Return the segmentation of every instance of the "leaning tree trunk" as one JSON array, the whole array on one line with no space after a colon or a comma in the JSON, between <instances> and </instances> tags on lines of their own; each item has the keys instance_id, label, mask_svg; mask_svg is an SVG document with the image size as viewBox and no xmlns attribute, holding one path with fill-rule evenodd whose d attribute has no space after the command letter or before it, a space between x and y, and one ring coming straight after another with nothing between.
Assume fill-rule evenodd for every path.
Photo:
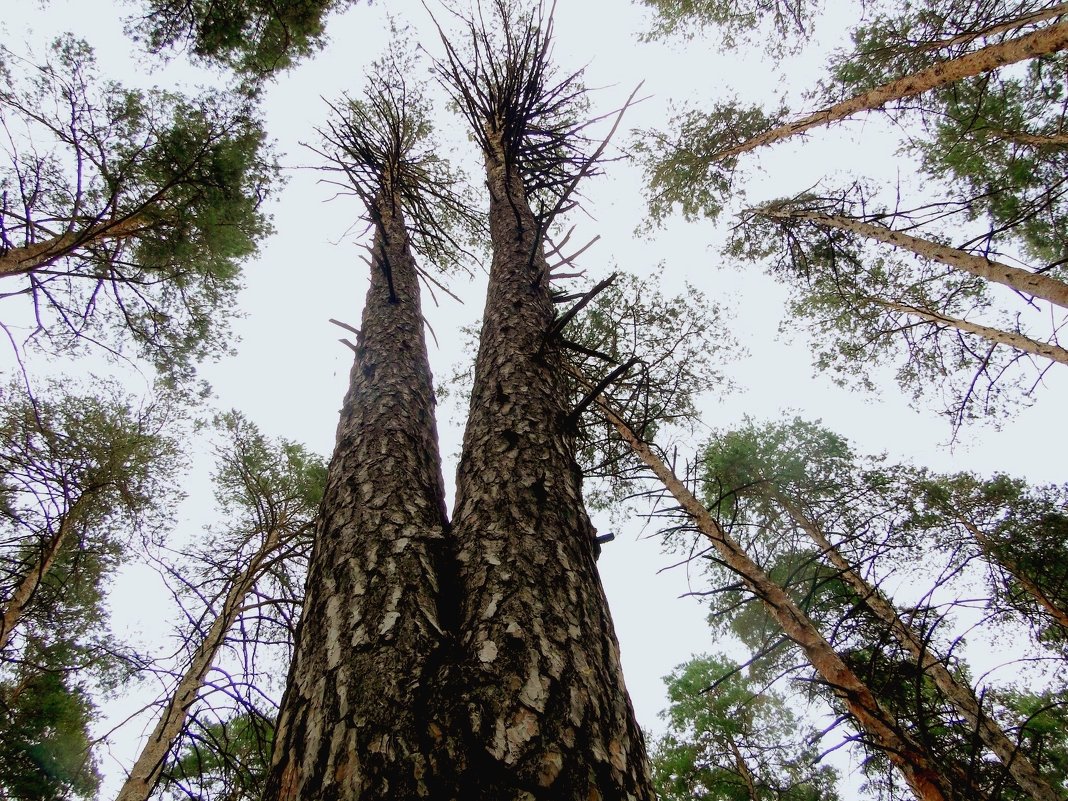
<instances>
[{"instance_id":1,"label":"leaning tree trunk","mask_svg":"<svg viewBox=\"0 0 1068 801\"><path fill-rule=\"evenodd\" d=\"M247 596L263 573L265 563L281 545L280 530L274 527L266 535L263 542L246 567L231 583L220 610L192 657L181 679L168 700L158 721L116 797L116 801L146 801L158 783L167 757L185 727L190 709L198 697L206 677L226 639L227 633L239 616Z\"/></svg>"},{"instance_id":2,"label":"leaning tree trunk","mask_svg":"<svg viewBox=\"0 0 1068 801\"><path fill-rule=\"evenodd\" d=\"M78 498L63 515L56 533L45 544L39 558L25 574L0 613L0 652L7 646L15 628L21 619L27 606L46 575L51 569L58 557L74 525L73 520L82 498Z\"/></svg>"},{"instance_id":3,"label":"leaning tree trunk","mask_svg":"<svg viewBox=\"0 0 1068 801\"><path fill-rule=\"evenodd\" d=\"M321 508L294 657L281 707L271 768L264 798L276 801L299 799L417 799L439 792L433 787L439 768L433 752L429 677L436 674L444 633L450 626L437 577L445 559L447 524L434 412L435 401L423 330L417 273L399 204L380 198L369 290Z\"/></svg>"},{"instance_id":4,"label":"leaning tree trunk","mask_svg":"<svg viewBox=\"0 0 1068 801\"><path fill-rule=\"evenodd\" d=\"M107 241L124 240L133 237L146 226L138 216L132 216L113 222L96 224L79 231L69 232L40 241L6 250L0 250L0 278L10 276L26 274L46 267L76 250Z\"/></svg>"},{"instance_id":5,"label":"leaning tree trunk","mask_svg":"<svg viewBox=\"0 0 1068 801\"><path fill-rule=\"evenodd\" d=\"M788 138L814 128L827 125L865 111L876 110L891 102L906 99L1003 66L1068 48L1068 23L1058 23L1006 41L990 45L959 57L938 63L911 75L891 81L806 116L752 137L737 145L718 151L711 156L711 161L721 161Z\"/></svg>"},{"instance_id":6,"label":"leaning tree trunk","mask_svg":"<svg viewBox=\"0 0 1068 801\"><path fill-rule=\"evenodd\" d=\"M660 480L697 527L716 549L722 562L740 577L780 626L786 636L800 647L818 674L850 713L857 725L900 771L920 801L948 801L957 797L951 783L933 762L928 751L902 730L880 704L871 690L842 659L807 616L781 587L769 578L736 541L723 530L704 506L653 451L601 398L596 402L602 414L637 456Z\"/></svg>"},{"instance_id":7,"label":"leaning tree trunk","mask_svg":"<svg viewBox=\"0 0 1068 801\"><path fill-rule=\"evenodd\" d=\"M548 335L554 316L540 228L531 211L520 178L506 160L499 138L490 137L486 155L493 257L470 408L458 473L453 529L463 601L460 621L462 661L454 680L463 698L452 730L444 734L467 761L460 783L463 801L537 799L579 801L653 798L644 744L623 681L617 641L595 563L594 533L583 504L580 472L575 461L560 355Z\"/></svg>"},{"instance_id":8,"label":"leaning tree trunk","mask_svg":"<svg viewBox=\"0 0 1068 801\"><path fill-rule=\"evenodd\" d=\"M1022 352L1043 357L1051 361L1068 365L1068 350L1057 345L1038 341L1020 334L974 323L944 314L897 302L885 300L877 297L870 297L865 300L889 310L911 316L927 322L956 329L962 332L976 335L996 344L1002 344Z\"/></svg>"},{"instance_id":9,"label":"leaning tree trunk","mask_svg":"<svg viewBox=\"0 0 1068 801\"><path fill-rule=\"evenodd\" d=\"M783 207L779 208L762 208L758 210L759 215L778 220L803 220L822 226L846 231L900 248L921 257L1005 286L1025 294L1029 294L1068 309L1068 283L1041 273L1036 273L982 257L926 239L915 237L889 228L842 215L831 215L820 212Z\"/></svg>"},{"instance_id":10,"label":"leaning tree trunk","mask_svg":"<svg viewBox=\"0 0 1068 801\"><path fill-rule=\"evenodd\" d=\"M1036 801L1062 801L1060 797L1041 775L1020 748L983 709L971 690L961 685L939 657L914 629L903 621L890 601L877 589L860 576L824 534L820 527L805 514L801 508L776 488L762 490L758 487L756 492L763 492L785 509L787 513L807 534L874 616L884 624L901 646L907 650L943 694L962 715L984 744L994 753L1023 790Z\"/></svg>"}]
</instances>

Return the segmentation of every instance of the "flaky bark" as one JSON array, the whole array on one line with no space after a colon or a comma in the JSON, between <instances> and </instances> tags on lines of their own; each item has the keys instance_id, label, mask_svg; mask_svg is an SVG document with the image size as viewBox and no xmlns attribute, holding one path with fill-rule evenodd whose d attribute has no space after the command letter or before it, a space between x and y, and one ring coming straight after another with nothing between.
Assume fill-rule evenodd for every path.
<instances>
[{"instance_id":1,"label":"flaky bark","mask_svg":"<svg viewBox=\"0 0 1068 801\"><path fill-rule=\"evenodd\" d=\"M1000 43L987 46L962 56L939 63L913 74L884 84L799 119L776 127L736 145L716 152L711 157L711 161L721 161L782 140L811 129L830 124L862 112L876 110L891 102L906 99L1003 66L1068 48L1068 23L1058 23Z\"/></svg>"},{"instance_id":2,"label":"flaky bark","mask_svg":"<svg viewBox=\"0 0 1068 801\"><path fill-rule=\"evenodd\" d=\"M781 587L770 579L734 539L727 534L703 505L652 450L602 399L597 399L599 410L639 458L660 480L701 532L712 544L725 564L741 578L782 628L784 633L802 649L817 672L849 711L858 726L901 772L917 797L923 801L947 801L955 797L952 787L932 763L927 752L905 732L901 731L870 690L838 655L812 622Z\"/></svg>"},{"instance_id":3,"label":"flaky bark","mask_svg":"<svg viewBox=\"0 0 1068 801\"><path fill-rule=\"evenodd\" d=\"M95 224L83 230L66 233L37 242L10 249L0 254L0 278L29 273L48 266L77 249L90 246L95 243L130 238L143 228L143 224L135 216L115 222Z\"/></svg>"},{"instance_id":4,"label":"flaky bark","mask_svg":"<svg viewBox=\"0 0 1068 801\"><path fill-rule=\"evenodd\" d=\"M301 799L417 799L433 793L439 768L429 730L434 726L428 707L431 676L435 674L444 632L450 626L437 576L444 571L447 524L434 414L434 394L424 338L417 273L400 209L387 198L380 201L369 290L321 509L294 658L281 706L272 765L264 798L274 801Z\"/></svg>"},{"instance_id":5,"label":"flaky bark","mask_svg":"<svg viewBox=\"0 0 1068 801\"><path fill-rule=\"evenodd\" d=\"M116 801L146 801L158 783L167 755L182 732L192 705L196 700L229 630L237 620L247 596L261 575L265 563L280 545L280 531L276 528L269 532L247 566L235 579L228 590L220 610L194 654L181 679L168 700L158 721L116 797Z\"/></svg>"},{"instance_id":6,"label":"flaky bark","mask_svg":"<svg viewBox=\"0 0 1068 801\"><path fill-rule=\"evenodd\" d=\"M1068 351L1060 346L1034 340L1024 335L974 323L947 315L892 301L873 297L865 299L889 310L906 314L937 325L942 325L982 337L993 343L1006 345L1022 352L1043 357L1053 361L1068 365Z\"/></svg>"},{"instance_id":7,"label":"flaky bark","mask_svg":"<svg viewBox=\"0 0 1068 801\"><path fill-rule=\"evenodd\" d=\"M1050 276L1025 270L985 258L929 240L916 237L882 226L843 216L786 208L761 208L758 213L762 216L777 220L793 219L804 220L826 227L847 231L897 247L929 260L938 262L981 278L1042 299L1068 309L1068 284Z\"/></svg>"},{"instance_id":8,"label":"flaky bark","mask_svg":"<svg viewBox=\"0 0 1068 801\"><path fill-rule=\"evenodd\" d=\"M499 137L491 134L486 158L493 257L469 414L458 475L453 526L463 598L460 620L463 661L456 680L464 695L453 730L444 736L471 745L459 795L464 801L536 799L580 801L653 798L644 746L623 681L617 642L595 563L593 533L581 495L581 475L574 459L560 355L548 337L554 315L541 235L518 175L506 163Z\"/></svg>"},{"instance_id":9,"label":"flaky bark","mask_svg":"<svg viewBox=\"0 0 1068 801\"><path fill-rule=\"evenodd\" d=\"M80 501L76 500L64 514L54 535L44 546L40 556L31 568L23 577L8 600L0 618L0 652L7 646L15 628L21 619L27 606L46 575L50 571L66 541L73 526L73 517L77 512Z\"/></svg>"},{"instance_id":10,"label":"flaky bark","mask_svg":"<svg viewBox=\"0 0 1068 801\"><path fill-rule=\"evenodd\" d=\"M913 628L902 621L892 603L875 587L864 580L826 537L820 527L807 516L800 507L778 490L762 484L757 490L775 500L808 535L869 610L885 625L898 643L907 650L944 695L958 710L987 747L995 754L1023 790L1036 801L1060 801L1060 797L1043 778L1019 748L985 712L971 690L961 685L946 667L943 659L939 657Z\"/></svg>"}]
</instances>

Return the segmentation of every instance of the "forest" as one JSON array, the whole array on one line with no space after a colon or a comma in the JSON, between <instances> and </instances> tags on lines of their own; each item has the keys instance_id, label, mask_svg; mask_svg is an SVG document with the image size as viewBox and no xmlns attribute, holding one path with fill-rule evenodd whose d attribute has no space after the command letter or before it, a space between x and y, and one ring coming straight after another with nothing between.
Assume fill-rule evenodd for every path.
<instances>
[{"instance_id":1,"label":"forest","mask_svg":"<svg viewBox=\"0 0 1068 801\"><path fill-rule=\"evenodd\" d=\"M1068 389L1068 166L1068 4L1042 0L633 0L611 10L568 0L440 0L383 4L360 0L9 0L0 33L0 801L508 801L1068 801L1068 431L1056 411Z\"/></svg>"}]
</instances>

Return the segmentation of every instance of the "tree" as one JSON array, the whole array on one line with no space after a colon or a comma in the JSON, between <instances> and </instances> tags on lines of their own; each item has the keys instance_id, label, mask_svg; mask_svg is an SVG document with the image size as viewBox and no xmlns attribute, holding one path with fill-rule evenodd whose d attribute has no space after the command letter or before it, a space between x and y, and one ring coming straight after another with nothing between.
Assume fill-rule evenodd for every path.
<instances>
[{"instance_id":1,"label":"tree","mask_svg":"<svg viewBox=\"0 0 1068 801\"><path fill-rule=\"evenodd\" d=\"M652 797L643 741L624 687L615 636L595 565L594 532L584 507L561 348L552 338L555 317L545 236L562 210L571 206L576 184L591 171L594 158L585 152L584 94L577 74L556 77L549 61L552 25L540 6L528 11L501 0L468 21L462 34L470 49L464 52L443 34L446 56L439 67L443 82L469 123L485 163L492 261L457 483L452 529L459 598L459 663L445 692L453 696L447 744L464 757L459 794L466 798L506 798L550 795L562 799Z\"/></svg>"},{"instance_id":2,"label":"tree","mask_svg":"<svg viewBox=\"0 0 1068 801\"><path fill-rule=\"evenodd\" d=\"M834 801L839 797L834 788L838 773L830 766L817 766L818 756L814 747L820 733L802 723L783 695L764 689L745 675L742 667L721 656L701 656L681 666L665 679L670 707L661 715L669 721L669 733L654 746L652 757L653 772L660 798L664 801L680 801L697 797L727 801Z\"/></svg>"},{"instance_id":3,"label":"tree","mask_svg":"<svg viewBox=\"0 0 1068 801\"><path fill-rule=\"evenodd\" d=\"M898 382L916 395L941 392L955 428L969 418L989 417L1012 401L1029 399L1051 362L1068 363L1068 353L1058 341L1066 295L1062 267L1067 253L1063 243L1065 150L1060 143L1065 96L1060 83L1066 32L1063 3L1000 2L983 5L923 2L892 7L853 29L854 48L832 56L827 78L811 92L825 108L791 121L786 107L773 111L731 102L677 116L672 134L652 133L638 147L646 156L651 218L659 222L677 206L687 218L719 215L730 199L745 195L738 173L742 157L755 149L863 111L880 111L907 134L901 151L916 156L933 195L907 210L900 195L878 207L872 192L860 182L845 190L826 189L745 210L728 252L761 263L796 291L792 312L817 324L817 367L868 383L868 365L889 351L899 356ZM698 26L724 21L700 3L691 8L656 1L665 32L692 18ZM728 34L770 21L783 29L782 3L749 8L726 21ZM1024 307L1011 294L991 290L991 282L1026 294ZM1024 69L1004 70L1003 65L1023 60ZM805 4L797 5L795 19L803 19ZM1049 317L1048 333L1034 333ZM1048 315L1040 297L1054 304Z\"/></svg>"},{"instance_id":4,"label":"tree","mask_svg":"<svg viewBox=\"0 0 1068 801\"><path fill-rule=\"evenodd\" d=\"M0 279L6 290L1 298L28 300L29 337L69 353L77 343L90 342L128 358L130 344L169 378L187 378L195 361L224 351L242 261L254 253L257 240L270 229L259 205L274 182L274 163L251 105L224 91L192 98L157 90L141 93L98 78L90 47L69 37L56 40L50 58L40 65L0 50L0 121L5 131L4 164L0 168Z\"/></svg>"},{"instance_id":5,"label":"tree","mask_svg":"<svg viewBox=\"0 0 1068 801\"><path fill-rule=\"evenodd\" d=\"M437 675L455 637L457 596L434 413L435 401L423 329L416 253L433 257L452 246L451 223L467 217L454 195L448 165L437 156L424 98L401 46L374 67L362 99L343 98L322 137L330 171L363 201L374 242L369 249L370 284L360 327L342 326L356 333L355 356L327 479L295 652L279 714L274 755L264 798L285 800L340 795L350 799L454 797L455 769L441 751L446 732L434 694Z\"/></svg>"},{"instance_id":6,"label":"tree","mask_svg":"<svg viewBox=\"0 0 1068 801\"><path fill-rule=\"evenodd\" d=\"M271 747L273 742L273 723L250 712L206 726L197 738L188 743L176 757L168 771L167 782L170 797L174 799L211 799L221 801L257 801L261 796L270 764Z\"/></svg>"},{"instance_id":7,"label":"tree","mask_svg":"<svg viewBox=\"0 0 1068 801\"><path fill-rule=\"evenodd\" d=\"M226 645L242 650L264 648L279 641L289 645L292 636L291 619L300 600L298 588L303 578L310 535L321 498L325 466L300 446L290 442L270 443L252 424L234 412L219 420L229 440L217 451L216 498L230 523L225 531L215 534L196 558L201 580L194 582L188 569L181 571L185 588L209 603L186 636L190 656L161 710L160 716L117 795L118 801L146 801L165 772L167 759L183 741L189 748L198 738L191 732L201 704L210 704L204 689L212 669L218 669ZM243 664L244 682L255 682L257 654ZM219 734L211 724L202 724L201 740ZM254 715L259 707L250 700L244 716ZM256 720L248 719L245 734L255 731ZM249 693L230 686L231 694L241 698ZM214 681L214 690L229 682ZM221 760L225 754L217 754L210 759ZM203 750L195 748L198 760ZM271 629L282 630L272 636Z\"/></svg>"}]
</instances>

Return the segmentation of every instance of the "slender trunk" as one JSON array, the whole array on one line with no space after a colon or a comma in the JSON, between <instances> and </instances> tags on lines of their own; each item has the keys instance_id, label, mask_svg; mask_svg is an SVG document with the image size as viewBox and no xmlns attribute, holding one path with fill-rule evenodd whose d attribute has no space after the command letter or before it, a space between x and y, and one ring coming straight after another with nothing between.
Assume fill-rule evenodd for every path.
<instances>
[{"instance_id":1,"label":"slender trunk","mask_svg":"<svg viewBox=\"0 0 1068 801\"><path fill-rule=\"evenodd\" d=\"M760 209L760 215L775 219L798 219L813 222L819 225L847 231L903 249L922 257L1008 287L1023 293L1047 300L1054 304L1068 308L1068 284L1049 276L1014 267L931 241L913 236L878 225L839 215L831 215L809 211Z\"/></svg>"},{"instance_id":2,"label":"slender trunk","mask_svg":"<svg viewBox=\"0 0 1068 801\"><path fill-rule=\"evenodd\" d=\"M760 801L760 798L754 777L744 757L733 738L727 737L727 743L735 761L736 768L746 787L747 794L750 801Z\"/></svg>"},{"instance_id":3,"label":"slender trunk","mask_svg":"<svg viewBox=\"0 0 1068 801\"><path fill-rule=\"evenodd\" d=\"M644 744L623 681L617 642L595 562L593 529L585 511L572 433L567 429L566 393L560 355L548 337L554 314L540 230L528 204L522 184L499 144L486 155L493 257L469 414L459 468L453 526L463 598L461 621L463 660L455 680L463 699L451 736L471 753L460 785L463 801L537 799L575 801L653 798Z\"/></svg>"},{"instance_id":4,"label":"slender trunk","mask_svg":"<svg viewBox=\"0 0 1068 801\"><path fill-rule=\"evenodd\" d=\"M1035 148L1058 148L1068 146L1068 133L1046 134L1034 134L1018 131L1009 131L989 128L974 129L974 133L981 135Z\"/></svg>"},{"instance_id":5,"label":"slender trunk","mask_svg":"<svg viewBox=\"0 0 1068 801\"><path fill-rule=\"evenodd\" d=\"M1068 48L1068 23L1059 23L934 65L911 75L891 81L802 118L776 127L734 146L714 153L710 159L715 162L725 160L790 137L816 127L824 126L865 111L876 110L893 101L906 99L1003 66Z\"/></svg>"},{"instance_id":6,"label":"slender trunk","mask_svg":"<svg viewBox=\"0 0 1068 801\"><path fill-rule=\"evenodd\" d=\"M1016 30L1026 25L1032 25L1042 21L1059 17L1068 14L1068 3L1061 3L1055 6L1019 16L976 31L967 32L945 39L920 45L916 48L924 51L936 49L943 49L968 44L980 38L990 37Z\"/></svg>"},{"instance_id":7,"label":"slender trunk","mask_svg":"<svg viewBox=\"0 0 1068 801\"><path fill-rule=\"evenodd\" d=\"M1068 365L1068 350L1056 345L1037 341L1023 335L973 323L946 315L883 299L873 297L866 300L893 311L900 312L936 324L949 326L963 332L976 335L998 344L1003 344L1020 351L1046 358L1052 361Z\"/></svg>"},{"instance_id":8,"label":"slender trunk","mask_svg":"<svg viewBox=\"0 0 1068 801\"><path fill-rule=\"evenodd\" d=\"M41 241L0 252L0 278L29 273L47 266L76 249L85 247L94 243L131 237L144 227L139 217L131 217L116 222L95 224L83 230L70 232Z\"/></svg>"},{"instance_id":9,"label":"slender trunk","mask_svg":"<svg viewBox=\"0 0 1068 801\"><path fill-rule=\"evenodd\" d=\"M971 690L959 684L940 657L934 653L913 628L902 621L892 603L876 588L863 579L824 535L821 529L791 500L778 490L765 485L766 494L776 501L816 544L845 581L869 609L889 630L893 636L911 655L944 695L959 711L978 734L983 743L995 754L1023 790L1036 801L1060 801L1060 797L1043 778L1019 748L983 710Z\"/></svg>"},{"instance_id":10,"label":"slender trunk","mask_svg":"<svg viewBox=\"0 0 1068 801\"><path fill-rule=\"evenodd\" d=\"M926 751L905 732L901 731L879 703L869 687L863 683L834 650L811 621L782 588L768 577L758 565L749 558L740 545L723 530L704 506L675 475L671 469L601 399L597 399L600 410L638 457L648 466L717 551L725 564L741 578L779 624L786 635L802 649L817 672L849 711L858 726L901 772L920 801L946 801L956 797L950 784L932 763Z\"/></svg>"},{"instance_id":11,"label":"slender trunk","mask_svg":"<svg viewBox=\"0 0 1068 801\"><path fill-rule=\"evenodd\" d=\"M1068 611L1058 606L1040 587L1012 562L996 555L993 542L976 526L968 521L962 521L963 525L976 540L985 555L1005 568L1051 617L1068 632Z\"/></svg>"},{"instance_id":12,"label":"slender trunk","mask_svg":"<svg viewBox=\"0 0 1068 801\"><path fill-rule=\"evenodd\" d=\"M269 530L262 544L247 566L229 587L221 609L198 647L117 796L115 801L146 801L158 782L167 756L183 730L192 704L196 701L207 675L229 631L240 613L246 597L260 577L264 562L273 554L280 542L279 529Z\"/></svg>"},{"instance_id":13,"label":"slender trunk","mask_svg":"<svg viewBox=\"0 0 1068 801\"><path fill-rule=\"evenodd\" d=\"M73 526L73 517L76 513L82 499L80 498L70 506L62 517L57 531L45 545L36 563L24 576L9 599L0 617L0 652L6 647L27 606L46 575L54 564Z\"/></svg>"},{"instance_id":14,"label":"slender trunk","mask_svg":"<svg viewBox=\"0 0 1068 801\"><path fill-rule=\"evenodd\" d=\"M302 799L415 799L448 792L435 787L442 766L434 755L436 724L428 706L450 620L447 578L447 524L434 412L435 401L424 335L417 272L399 203L379 197L370 285L317 528L293 662L281 706L272 763L264 797L270 801Z\"/></svg>"}]
</instances>

